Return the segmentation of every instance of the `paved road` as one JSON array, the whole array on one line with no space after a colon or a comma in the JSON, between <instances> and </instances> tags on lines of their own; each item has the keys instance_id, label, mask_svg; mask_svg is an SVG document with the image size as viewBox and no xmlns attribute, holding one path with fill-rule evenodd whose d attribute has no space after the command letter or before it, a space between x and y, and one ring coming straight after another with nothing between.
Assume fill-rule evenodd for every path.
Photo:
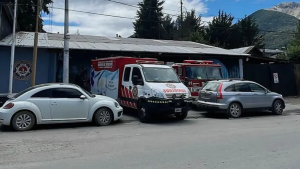
<instances>
[{"instance_id":1,"label":"paved road","mask_svg":"<svg viewBox=\"0 0 300 169\"><path fill-rule=\"evenodd\" d=\"M187 120L177 121L171 118L160 119L154 124L140 124L134 117L126 116L123 121L107 127L94 127L88 124L77 124L53 126L42 126L32 131L26 132L13 132L5 129L0 132L0 169L98 169L102 168L109 169L177 169L189 168L196 169L289 169L300 169L300 129L300 110L293 109L281 116L274 116L267 113L258 113L238 119L230 120L221 115L209 117L193 110Z\"/></svg>"}]
</instances>

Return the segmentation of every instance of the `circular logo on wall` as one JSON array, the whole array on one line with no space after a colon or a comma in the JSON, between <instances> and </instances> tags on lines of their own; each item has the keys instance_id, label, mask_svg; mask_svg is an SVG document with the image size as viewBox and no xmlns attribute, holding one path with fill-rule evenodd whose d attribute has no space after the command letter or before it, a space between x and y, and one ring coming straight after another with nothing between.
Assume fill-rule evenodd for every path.
<instances>
[{"instance_id":1,"label":"circular logo on wall","mask_svg":"<svg viewBox=\"0 0 300 169\"><path fill-rule=\"evenodd\" d=\"M138 98L138 89L135 85L132 90L132 93L134 98Z\"/></svg>"},{"instance_id":2,"label":"circular logo on wall","mask_svg":"<svg viewBox=\"0 0 300 169\"><path fill-rule=\"evenodd\" d=\"M24 61L19 61L14 64L14 78L18 79L19 80L27 80L31 77L32 73L32 69L31 68L32 66L30 62L26 61L22 60Z\"/></svg>"},{"instance_id":3,"label":"circular logo on wall","mask_svg":"<svg viewBox=\"0 0 300 169\"><path fill-rule=\"evenodd\" d=\"M172 84L166 84L167 87L172 88L176 88L176 86Z\"/></svg>"}]
</instances>

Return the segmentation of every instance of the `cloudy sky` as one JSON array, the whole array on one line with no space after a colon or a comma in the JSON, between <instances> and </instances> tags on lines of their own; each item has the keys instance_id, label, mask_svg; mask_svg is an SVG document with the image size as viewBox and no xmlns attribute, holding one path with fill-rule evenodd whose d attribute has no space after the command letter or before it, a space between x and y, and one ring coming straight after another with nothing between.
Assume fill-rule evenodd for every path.
<instances>
[{"instance_id":1,"label":"cloudy sky","mask_svg":"<svg viewBox=\"0 0 300 169\"><path fill-rule=\"evenodd\" d=\"M80 34L89 35L96 35L113 37L119 34L123 37L127 37L133 34L133 24L137 9L136 4L143 0L114 0L112 1L124 3L123 4L111 2L110 0L69 0L70 18L70 33L74 35L78 30ZM232 14L238 18L250 14L256 10L273 6L281 2L283 0L183 0L183 11L189 11L194 8L198 14L202 16L202 20L206 23L210 21L217 13L219 9L220 9ZM58 32L63 33L64 13L64 0L53 0L53 8L50 8L51 14L47 15L43 14L44 24L44 29L49 32L57 33ZM173 15L180 15L180 0L165 0L164 8L164 12ZM102 14L118 16L122 16L123 18L104 16Z\"/></svg>"}]
</instances>

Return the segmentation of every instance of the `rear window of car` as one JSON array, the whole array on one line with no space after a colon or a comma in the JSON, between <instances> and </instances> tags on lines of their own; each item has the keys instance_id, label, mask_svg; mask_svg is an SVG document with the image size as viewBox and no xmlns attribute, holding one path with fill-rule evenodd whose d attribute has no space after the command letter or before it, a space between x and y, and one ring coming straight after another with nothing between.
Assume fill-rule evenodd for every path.
<instances>
[{"instance_id":1,"label":"rear window of car","mask_svg":"<svg viewBox=\"0 0 300 169\"><path fill-rule=\"evenodd\" d=\"M220 83L218 82L208 82L203 88L202 90L211 91L218 91L218 90Z\"/></svg>"}]
</instances>

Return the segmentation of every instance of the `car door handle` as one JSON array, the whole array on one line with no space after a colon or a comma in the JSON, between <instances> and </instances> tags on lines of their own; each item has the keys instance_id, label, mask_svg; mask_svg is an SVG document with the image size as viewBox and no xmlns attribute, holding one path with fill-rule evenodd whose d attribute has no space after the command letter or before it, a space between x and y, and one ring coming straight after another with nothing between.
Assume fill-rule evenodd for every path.
<instances>
[{"instance_id":1,"label":"car door handle","mask_svg":"<svg viewBox=\"0 0 300 169\"><path fill-rule=\"evenodd\" d=\"M52 102L51 105L57 105L57 102Z\"/></svg>"},{"instance_id":2,"label":"car door handle","mask_svg":"<svg viewBox=\"0 0 300 169\"><path fill-rule=\"evenodd\" d=\"M255 95L259 95L257 94L252 94Z\"/></svg>"},{"instance_id":3,"label":"car door handle","mask_svg":"<svg viewBox=\"0 0 300 169\"><path fill-rule=\"evenodd\" d=\"M237 94L235 95L242 95L239 93Z\"/></svg>"}]
</instances>

